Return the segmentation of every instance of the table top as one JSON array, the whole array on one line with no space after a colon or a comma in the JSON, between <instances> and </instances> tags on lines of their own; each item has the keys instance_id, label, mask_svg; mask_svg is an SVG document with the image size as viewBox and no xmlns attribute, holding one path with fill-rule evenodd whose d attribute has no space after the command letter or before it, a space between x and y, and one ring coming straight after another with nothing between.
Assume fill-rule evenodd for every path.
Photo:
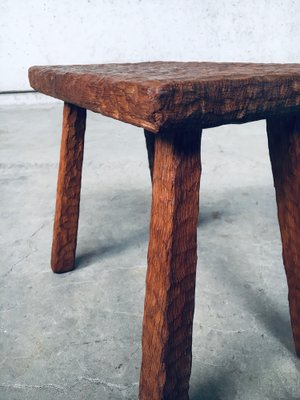
<instances>
[{"instance_id":1,"label":"table top","mask_svg":"<svg viewBox=\"0 0 300 400\"><path fill-rule=\"evenodd\" d=\"M196 121L203 127L208 127L231 123L238 123L261 119L281 113L293 113L300 112L300 64L270 64L191 62L146 62L140 63L57 66L34 66L29 69L29 78L31 86L36 90L45 94L116 119L142 127L152 132L156 132L188 119Z\"/></svg>"}]
</instances>

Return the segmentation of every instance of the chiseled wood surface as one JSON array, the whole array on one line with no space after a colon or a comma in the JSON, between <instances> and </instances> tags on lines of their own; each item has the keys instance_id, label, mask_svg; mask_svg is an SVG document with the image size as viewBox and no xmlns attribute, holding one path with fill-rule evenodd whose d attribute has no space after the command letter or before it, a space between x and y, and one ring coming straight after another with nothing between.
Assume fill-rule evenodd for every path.
<instances>
[{"instance_id":1,"label":"chiseled wood surface","mask_svg":"<svg viewBox=\"0 0 300 400\"><path fill-rule=\"evenodd\" d=\"M291 319L296 351L300 357L300 108L300 64L272 64L150 62L152 63L33 67L28 70L31 86L38 91L65 101L52 252L51 266L54 272L66 272L74 267L78 223L86 109L94 111L144 128L152 183L152 203L142 342L142 362L139 391L139 400L187 400L192 358L192 334L197 256L197 229L201 167L200 150L201 128L266 118L270 153L275 187L283 249L283 257L288 282Z\"/></svg>"},{"instance_id":2,"label":"chiseled wood surface","mask_svg":"<svg viewBox=\"0 0 300 400\"><path fill-rule=\"evenodd\" d=\"M65 102L63 114L63 123L60 158L57 189L55 217L54 222L51 262L51 267L53 271L58 273L70 271L74 268L75 255L77 238L79 211L81 181L82 165L84 145L84 138L86 118L86 110Z\"/></svg>"},{"instance_id":3,"label":"chiseled wood surface","mask_svg":"<svg viewBox=\"0 0 300 400\"><path fill-rule=\"evenodd\" d=\"M201 169L200 152L201 129L197 126L188 123L183 126L168 130L155 136L155 155L154 159L150 238L148 252L148 264L143 326L142 347L142 363L140 379L139 400L183 400L188 399L188 393L192 356L191 350L197 256L197 229L199 198L199 189Z\"/></svg>"},{"instance_id":4,"label":"chiseled wood surface","mask_svg":"<svg viewBox=\"0 0 300 400\"><path fill-rule=\"evenodd\" d=\"M283 260L287 277L291 322L296 352L300 357L300 113L296 116L273 117L267 120L267 126L269 149L275 186L278 211L278 216L281 234L283 254Z\"/></svg>"},{"instance_id":5,"label":"chiseled wood surface","mask_svg":"<svg viewBox=\"0 0 300 400\"><path fill-rule=\"evenodd\" d=\"M155 132L188 119L195 120L203 127L215 126L230 123L261 119L283 112L296 112L300 106L300 64L211 63L207 62L147 62L142 63L62 66L37 66L29 68L29 77L31 86L38 91L85 108L144 128L151 132Z\"/></svg>"}]
</instances>

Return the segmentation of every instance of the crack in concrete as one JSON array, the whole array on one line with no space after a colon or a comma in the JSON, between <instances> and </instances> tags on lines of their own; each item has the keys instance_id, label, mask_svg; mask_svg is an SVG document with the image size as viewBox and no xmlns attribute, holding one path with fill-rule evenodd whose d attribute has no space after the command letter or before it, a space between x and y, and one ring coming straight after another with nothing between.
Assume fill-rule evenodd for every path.
<instances>
[{"instance_id":1,"label":"crack in concrete","mask_svg":"<svg viewBox=\"0 0 300 400\"><path fill-rule=\"evenodd\" d=\"M92 284L97 285L100 283L95 280L90 280L82 281L78 280L78 281L67 282L60 284L56 284L55 286L56 288L60 287L64 287L77 285L86 284Z\"/></svg>"},{"instance_id":2,"label":"crack in concrete","mask_svg":"<svg viewBox=\"0 0 300 400\"><path fill-rule=\"evenodd\" d=\"M27 384L11 383L0 383L0 388L14 389L25 390L29 389L42 390L48 389L57 391L64 392L72 386L75 386L79 383L77 382L69 387L63 387L56 384L51 383L40 385ZM92 378L84 376L77 377L78 381L82 381L83 380L94 384L103 386L111 390L118 389L116 390L123 391L138 386L138 381L131 384L125 385L108 382L97 378Z\"/></svg>"},{"instance_id":3,"label":"crack in concrete","mask_svg":"<svg viewBox=\"0 0 300 400\"><path fill-rule=\"evenodd\" d=\"M251 331L249 329L245 329L231 330L220 329L206 325L197 323L194 325L198 325L200 329L205 329L214 331L225 334L238 334Z\"/></svg>"},{"instance_id":4,"label":"crack in concrete","mask_svg":"<svg viewBox=\"0 0 300 400\"><path fill-rule=\"evenodd\" d=\"M33 237L40 231L45 227L46 223L45 221L43 224L42 222L42 225L35 231L30 235L31 239Z\"/></svg>"},{"instance_id":5,"label":"crack in concrete","mask_svg":"<svg viewBox=\"0 0 300 400\"><path fill-rule=\"evenodd\" d=\"M0 384L0 387L5 388L9 388L22 389L20 390L27 389L53 389L57 391L64 391L65 389L65 388L55 384L50 383L48 384L41 385L23 384L17 384L19 383L14 384L6 383L2 383L4 384Z\"/></svg>"},{"instance_id":6,"label":"crack in concrete","mask_svg":"<svg viewBox=\"0 0 300 400\"><path fill-rule=\"evenodd\" d=\"M20 259L10 267L10 268L7 272L2 275L2 278L4 278L11 273L14 267L24 260L28 258L31 254L30 252L29 254L28 254Z\"/></svg>"},{"instance_id":7,"label":"crack in concrete","mask_svg":"<svg viewBox=\"0 0 300 400\"><path fill-rule=\"evenodd\" d=\"M95 383L95 384L104 386L110 389L117 389L121 391L127 390L138 385L138 382L135 382L131 384L127 385L117 384L109 382L106 382L100 379L96 378L92 378L84 376L82 376L81 375L80 380L84 380L89 382L91 383Z\"/></svg>"}]
</instances>

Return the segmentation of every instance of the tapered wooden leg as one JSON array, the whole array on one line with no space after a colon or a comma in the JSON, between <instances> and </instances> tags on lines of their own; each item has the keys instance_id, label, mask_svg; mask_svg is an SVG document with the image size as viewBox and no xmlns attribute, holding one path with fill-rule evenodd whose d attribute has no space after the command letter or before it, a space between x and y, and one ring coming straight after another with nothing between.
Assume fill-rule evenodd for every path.
<instances>
[{"instance_id":1,"label":"tapered wooden leg","mask_svg":"<svg viewBox=\"0 0 300 400\"><path fill-rule=\"evenodd\" d=\"M270 155L275 187L279 222L281 234L283 253L283 260L287 277L291 322L296 352L300 357L300 115L297 116L286 116L270 118L267 122L267 129Z\"/></svg>"},{"instance_id":2,"label":"tapered wooden leg","mask_svg":"<svg viewBox=\"0 0 300 400\"><path fill-rule=\"evenodd\" d=\"M139 393L139 400L179 400L188 399L188 394L192 355L191 353L196 269L197 259L197 228L199 197L199 187L201 170L200 149L201 131L199 127L187 124L155 135L155 154L153 174L152 202L149 246L148 251L148 264L144 313L142 345L142 362Z\"/></svg>"},{"instance_id":3,"label":"tapered wooden leg","mask_svg":"<svg viewBox=\"0 0 300 400\"><path fill-rule=\"evenodd\" d=\"M54 226L51 261L51 267L54 272L59 273L70 271L74 268L78 224L81 182L82 165L84 144L84 139L86 116L86 110L71 104L64 103L63 122L59 168Z\"/></svg>"},{"instance_id":4,"label":"tapered wooden leg","mask_svg":"<svg viewBox=\"0 0 300 400\"><path fill-rule=\"evenodd\" d=\"M154 162L155 142L155 138L156 134L154 134L146 130L144 130L144 133L146 142L146 146L147 150L149 167L151 179L152 182L153 180L153 168Z\"/></svg>"}]
</instances>

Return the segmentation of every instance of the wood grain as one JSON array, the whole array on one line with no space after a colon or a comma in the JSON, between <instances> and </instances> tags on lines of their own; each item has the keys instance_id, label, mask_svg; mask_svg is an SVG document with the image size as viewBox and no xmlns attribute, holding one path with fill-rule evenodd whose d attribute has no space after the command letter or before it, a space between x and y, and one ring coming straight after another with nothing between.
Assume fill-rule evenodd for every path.
<instances>
[{"instance_id":1,"label":"wood grain","mask_svg":"<svg viewBox=\"0 0 300 400\"><path fill-rule=\"evenodd\" d=\"M296 352L300 358L300 114L296 116L274 117L267 120L267 126L269 149L274 181L278 211L278 216L281 234L283 254L283 260L287 277L290 312L292 328Z\"/></svg>"},{"instance_id":2,"label":"wood grain","mask_svg":"<svg viewBox=\"0 0 300 400\"><path fill-rule=\"evenodd\" d=\"M157 132L164 128L181 123L188 119L196 121L204 127L262 119L279 113L296 112L300 109L300 64L277 64L182 62L148 62L144 63L89 65L57 66L37 66L29 68L29 77L31 86L38 91L85 108L144 128L152 132Z\"/></svg>"},{"instance_id":3,"label":"wood grain","mask_svg":"<svg viewBox=\"0 0 300 400\"><path fill-rule=\"evenodd\" d=\"M86 118L86 110L65 102L63 114L63 122L59 168L54 226L51 261L51 267L54 272L60 273L72 270L74 267L78 225L80 196L82 167L84 144L84 138Z\"/></svg>"},{"instance_id":4,"label":"wood grain","mask_svg":"<svg viewBox=\"0 0 300 400\"><path fill-rule=\"evenodd\" d=\"M187 123L174 129L161 132L155 137L155 153L153 175L153 187L149 246L148 251L148 264L144 313L142 345L142 365L141 370L139 400L181 400L188 399L188 393L192 356L191 349L197 255L197 225L198 217L200 176L201 172L200 147L201 132L198 126Z\"/></svg>"}]
</instances>

